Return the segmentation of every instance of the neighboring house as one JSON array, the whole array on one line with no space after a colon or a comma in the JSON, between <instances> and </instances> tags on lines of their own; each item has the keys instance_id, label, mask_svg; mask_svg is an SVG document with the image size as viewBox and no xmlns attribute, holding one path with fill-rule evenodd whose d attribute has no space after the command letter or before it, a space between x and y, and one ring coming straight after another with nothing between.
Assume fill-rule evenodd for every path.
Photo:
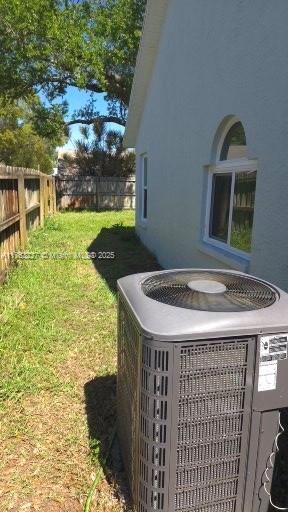
<instances>
[{"instance_id":1,"label":"neighboring house","mask_svg":"<svg viewBox=\"0 0 288 512\"><path fill-rule=\"evenodd\" d=\"M143 242L155 253L163 267L231 268L252 273L288 289L288 0L148 0L146 16L132 92L125 141L126 147L136 147L137 159L137 231Z\"/></svg>"}]
</instances>

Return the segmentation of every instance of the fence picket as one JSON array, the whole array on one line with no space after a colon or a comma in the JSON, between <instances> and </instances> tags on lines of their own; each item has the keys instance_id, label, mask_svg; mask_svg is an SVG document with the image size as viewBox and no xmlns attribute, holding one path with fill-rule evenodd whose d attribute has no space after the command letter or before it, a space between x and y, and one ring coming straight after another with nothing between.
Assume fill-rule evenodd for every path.
<instances>
[{"instance_id":1,"label":"fence picket","mask_svg":"<svg viewBox=\"0 0 288 512\"><path fill-rule=\"evenodd\" d=\"M82 176L60 175L56 180L57 206L62 209L80 209L91 208L96 210L111 209L135 209L135 176L131 176L126 178L117 177Z\"/></svg>"},{"instance_id":2,"label":"fence picket","mask_svg":"<svg viewBox=\"0 0 288 512\"><path fill-rule=\"evenodd\" d=\"M5 275L13 254L19 247L24 248L26 243L29 230L36 229L39 225L43 225L44 219L47 215L56 212L55 195L55 182L54 177L46 175L38 171L29 169L4 166L0 165L0 284L5 279Z\"/></svg>"}]
</instances>

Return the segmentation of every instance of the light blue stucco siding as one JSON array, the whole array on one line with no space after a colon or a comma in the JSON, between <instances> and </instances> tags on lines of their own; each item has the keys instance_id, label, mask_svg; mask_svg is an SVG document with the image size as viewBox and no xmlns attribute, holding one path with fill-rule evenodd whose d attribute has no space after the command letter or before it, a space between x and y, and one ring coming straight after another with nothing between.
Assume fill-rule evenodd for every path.
<instances>
[{"instance_id":1,"label":"light blue stucco siding","mask_svg":"<svg viewBox=\"0 0 288 512\"><path fill-rule=\"evenodd\" d=\"M234 115L240 119L245 128L250 158L258 158L258 171L251 259L248 271L288 289L288 64L288 4L287 0L203 0L170 0L167 17L163 27L159 49L147 96L137 140L137 179L140 172L140 155L146 152L148 156L148 222L142 226L139 216L140 195L140 179L137 186L137 230L142 240L156 255L165 268L182 267L237 268L236 262L212 256L202 251L200 245L206 194L206 179L204 166L211 163L213 142L217 128L225 116Z\"/></svg>"}]
</instances>

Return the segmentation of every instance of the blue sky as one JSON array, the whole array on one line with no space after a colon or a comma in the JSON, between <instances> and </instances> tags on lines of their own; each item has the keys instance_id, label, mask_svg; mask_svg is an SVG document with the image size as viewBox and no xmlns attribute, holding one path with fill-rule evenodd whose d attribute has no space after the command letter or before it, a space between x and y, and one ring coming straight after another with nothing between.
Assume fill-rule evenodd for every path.
<instances>
[{"instance_id":1,"label":"blue sky","mask_svg":"<svg viewBox=\"0 0 288 512\"><path fill-rule=\"evenodd\" d=\"M79 90L73 87L69 87L65 96L65 98L68 102L69 106L69 115L71 115L74 111L84 107L86 103L90 100L90 94ZM70 138L67 143L63 148L68 149L73 149L74 145L73 142L79 138L80 134L79 129L81 125L72 125L70 128L71 133ZM104 99L104 94L98 94L93 96L98 100L95 106L95 108L103 115L107 113L107 103ZM122 127L111 123L109 126L120 131L124 131Z\"/></svg>"}]
</instances>

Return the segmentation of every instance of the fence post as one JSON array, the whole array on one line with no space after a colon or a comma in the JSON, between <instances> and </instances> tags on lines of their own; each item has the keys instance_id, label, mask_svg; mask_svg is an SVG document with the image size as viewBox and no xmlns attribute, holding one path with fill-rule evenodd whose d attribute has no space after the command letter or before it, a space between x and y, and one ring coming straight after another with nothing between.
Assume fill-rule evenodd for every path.
<instances>
[{"instance_id":1,"label":"fence post","mask_svg":"<svg viewBox=\"0 0 288 512\"><path fill-rule=\"evenodd\" d=\"M53 199L52 192L53 194L52 187L52 182L50 178L47 178L46 182L47 188L47 213L48 215L54 212L52 210L53 206Z\"/></svg>"},{"instance_id":2,"label":"fence post","mask_svg":"<svg viewBox=\"0 0 288 512\"><path fill-rule=\"evenodd\" d=\"M96 196L96 211L99 211L100 209L100 179L96 174L95 178Z\"/></svg>"},{"instance_id":3,"label":"fence post","mask_svg":"<svg viewBox=\"0 0 288 512\"><path fill-rule=\"evenodd\" d=\"M45 219L48 215L48 192L47 181L47 177L45 176L43 176L44 188L44 217Z\"/></svg>"},{"instance_id":4,"label":"fence post","mask_svg":"<svg viewBox=\"0 0 288 512\"><path fill-rule=\"evenodd\" d=\"M24 174L23 170L21 170L19 175L18 176L18 203L19 211L20 239L20 244L22 249L24 249L26 244L27 239L26 216L25 192Z\"/></svg>"},{"instance_id":5,"label":"fence post","mask_svg":"<svg viewBox=\"0 0 288 512\"><path fill-rule=\"evenodd\" d=\"M44 186L43 177L41 176L39 176L39 182L40 200L40 226L43 227L44 223Z\"/></svg>"},{"instance_id":6,"label":"fence post","mask_svg":"<svg viewBox=\"0 0 288 512\"><path fill-rule=\"evenodd\" d=\"M54 214L57 210L56 195L56 182L54 176L52 179L53 201L53 212Z\"/></svg>"}]
</instances>

